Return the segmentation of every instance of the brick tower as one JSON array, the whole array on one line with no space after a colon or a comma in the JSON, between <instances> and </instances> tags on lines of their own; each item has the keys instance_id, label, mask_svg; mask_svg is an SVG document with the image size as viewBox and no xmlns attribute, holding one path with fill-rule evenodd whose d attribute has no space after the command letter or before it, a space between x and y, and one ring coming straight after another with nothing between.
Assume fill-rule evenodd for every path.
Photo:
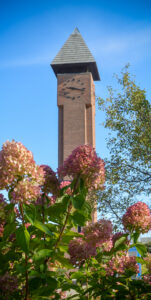
<instances>
[{"instance_id":1,"label":"brick tower","mask_svg":"<svg viewBox=\"0 0 151 300\"><path fill-rule=\"evenodd\" d=\"M59 126L58 148L58 166L62 165L64 161L71 153L73 149L80 145L87 144L93 146L95 149L95 91L94 80L100 80L100 79L96 63L90 51L84 41L78 29L76 27L75 29L56 56L52 62L51 65L57 78L58 87L57 88L58 120L59 121L58 128Z\"/></svg>"}]
</instances>

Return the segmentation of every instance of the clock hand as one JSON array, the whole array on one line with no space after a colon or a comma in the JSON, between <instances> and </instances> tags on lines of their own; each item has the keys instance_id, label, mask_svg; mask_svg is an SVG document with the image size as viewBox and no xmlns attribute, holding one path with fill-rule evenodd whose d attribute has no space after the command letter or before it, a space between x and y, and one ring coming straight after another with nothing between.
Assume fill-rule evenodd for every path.
<instances>
[{"instance_id":1,"label":"clock hand","mask_svg":"<svg viewBox=\"0 0 151 300\"><path fill-rule=\"evenodd\" d=\"M69 89L73 90L77 90L84 91L84 88L80 88L72 87L66 87Z\"/></svg>"},{"instance_id":2,"label":"clock hand","mask_svg":"<svg viewBox=\"0 0 151 300\"><path fill-rule=\"evenodd\" d=\"M61 91L59 94L59 95L64 96L69 94L69 92L67 92Z\"/></svg>"}]
</instances>

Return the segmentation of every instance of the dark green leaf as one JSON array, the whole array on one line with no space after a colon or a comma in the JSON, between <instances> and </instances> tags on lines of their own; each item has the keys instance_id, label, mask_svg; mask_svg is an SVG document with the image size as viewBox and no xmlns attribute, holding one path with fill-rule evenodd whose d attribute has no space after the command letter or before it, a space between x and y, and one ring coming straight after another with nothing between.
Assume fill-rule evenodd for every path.
<instances>
[{"instance_id":1,"label":"dark green leaf","mask_svg":"<svg viewBox=\"0 0 151 300\"><path fill-rule=\"evenodd\" d=\"M50 236L52 236L53 235L51 231L49 230L47 226L37 220L35 220L33 224L33 225L41 231L49 235Z\"/></svg>"},{"instance_id":2,"label":"dark green leaf","mask_svg":"<svg viewBox=\"0 0 151 300\"><path fill-rule=\"evenodd\" d=\"M136 244L140 235L140 233L136 232L135 232L132 237L133 237L134 244L135 242Z\"/></svg>"},{"instance_id":3,"label":"dark green leaf","mask_svg":"<svg viewBox=\"0 0 151 300\"><path fill-rule=\"evenodd\" d=\"M52 254L52 250L48 249L42 249L40 250L34 254L33 258L36 260L42 259L46 257L50 257Z\"/></svg>"},{"instance_id":4,"label":"dark green leaf","mask_svg":"<svg viewBox=\"0 0 151 300\"><path fill-rule=\"evenodd\" d=\"M72 269L73 267L69 260L70 259L65 258L65 257L60 255L56 255L56 260L57 260L64 266L62 267L66 267L68 269Z\"/></svg>"},{"instance_id":5,"label":"dark green leaf","mask_svg":"<svg viewBox=\"0 0 151 300\"><path fill-rule=\"evenodd\" d=\"M147 253L147 247L146 249L145 245L138 243L136 244L135 245L135 246L140 255L143 256Z\"/></svg>"},{"instance_id":6,"label":"dark green leaf","mask_svg":"<svg viewBox=\"0 0 151 300\"><path fill-rule=\"evenodd\" d=\"M72 272L71 279L80 279L84 277L86 277L86 275L82 272L78 271L73 273Z\"/></svg>"},{"instance_id":7,"label":"dark green leaf","mask_svg":"<svg viewBox=\"0 0 151 300\"><path fill-rule=\"evenodd\" d=\"M82 210L83 214L89 219L91 219L92 215L91 217L92 212L92 208L88 201L85 201L83 205Z\"/></svg>"},{"instance_id":8,"label":"dark green leaf","mask_svg":"<svg viewBox=\"0 0 151 300\"><path fill-rule=\"evenodd\" d=\"M69 200L65 201L66 198L64 198L64 202L53 204L55 205L51 206L47 209L47 213L50 218L50 220L55 221L57 222L59 217L60 218L62 219L62 215L63 217L66 212L68 207L68 201Z\"/></svg>"},{"instance_id":9,"label":"dark green leaf","mask_svg":"<svg viewBox=\"0 0 151 300\"><path fill-rule=\"evenodd\" d=\"M29 249L30 236L29 233L25 227L22 226L20 227L16 230L16 240L21 249L26 253L28 253Z\"/></svg>"},{"instance_id":10,"label":"dark green leaf","mask_svg":"<svg viewBox=\"0 0 151 300\"><path fill-rule=\"evenodd\" d=\"M74 238L74 237L78 237L82 236L78 233L73 231L68 231L65 233L64 234L62 238L62 242L68 244L69 244L70 240Z\"/></svg>"},{"instance_id":11,"label":"dark green leaf","mask_svg":"<svg viewBox=\"0 0 151 300\"><path fill-rule=\"evenodd\" d=\"M75 209L81 209L85 201L85 196L83 194L79 194L75 196L72 198L72 203Z\"/></svg>"},{"instance_id":12,"label":"dark green leaf","mask_svg":"<svg viewBox=\"0 0 151 300\"><path fill-rule=\"evenodd\" d=\"M146 262L140 257L136 257L137 264L138 263L145 264Z\"/></svg>"},{"instance_id":13,"label":"dark green leaf","mask_svg":"<svg viewBox=\"0 0 151 300\"><path fill-rule=\"evenodd\" d=\"M26 270L25 265L24 266L17 264L16 267L17 273L21 273L24 274Z\"/></svg>"},{"instance_id":14,"label":"dark green leaf","mask_svg":"<svg viewBox=\"0 0 151 300\"><path fill-rule=\"evenodd\" d=\"M61 252L67 253L68 249L68 245L62 245L60 243L58 247Z\"/></svg>"},{"instance_id":15,"label":"dark green leaf","mask_svg":"<svg viewBox=\"0 0 151 300\"><path fill-rule=\"evenodd\" d=\"M126 236L122 236L122 237L118 239L115 243L114 248L118 248L122 243L123 245L126 240L128 238Z\"/></svg>"},{"instance_id":16,"label":"dark green leaf","mask_svg":"<svg viewBox=\"0 0 151 300\"><path fill-rule=\"evenodd\" d=\"M25 215L29 222L33 225L35 218L36 214L35 207L32 205L23 204L23 207Z\"/></svg>"},{"instance_id":17,"label":"dark green leaf","mask_svg":"<svg viewBox=\"0 0 151 300\"><path fill-rule=\"evenodd\" d=\"M4 228L4 238L8 238L11 234L15 232L16 228L16 227L15 223L10 223L12 224L7 224Z\"/></svg>"},{"instance_id":18,"label":"dark green leaf","mask_svg":"<svg viewBox=\"0 0 151 300\"><path fill-rule=\"evenodd\" d=\"M73 221L75 225L84 226L87 219L85 216L85 215L78 211L75 211L72 216Z\"/></svg>"}]
</instances>

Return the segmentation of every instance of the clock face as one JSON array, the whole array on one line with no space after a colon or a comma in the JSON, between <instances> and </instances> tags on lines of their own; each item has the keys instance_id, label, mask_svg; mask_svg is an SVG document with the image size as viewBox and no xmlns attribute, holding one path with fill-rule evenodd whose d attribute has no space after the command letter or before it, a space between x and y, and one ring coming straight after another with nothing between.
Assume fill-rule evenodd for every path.
<instances>
[{"instance_id":1,"label":"clock face","mask_svg":"<svg viewBox=\"0 0 151 300\"><path fill-rule=\"evenodd\" d=\"M62 83L62 84L59 95L65 97L67 99L75 100L78 99L80 100L81 96L84 95L85 89L84 84L79 78L73 77L70 79L68 79Z\"/></svg>"}]
</instances>

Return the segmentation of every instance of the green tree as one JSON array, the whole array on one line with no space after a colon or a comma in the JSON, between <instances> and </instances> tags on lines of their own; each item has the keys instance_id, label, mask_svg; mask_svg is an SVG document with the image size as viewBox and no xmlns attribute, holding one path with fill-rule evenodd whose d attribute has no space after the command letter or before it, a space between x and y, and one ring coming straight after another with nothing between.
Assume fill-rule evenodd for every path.
<instances>
[{"instance_id":1,"label":"green tree","mask_svg":"<svg viewBox=\"0 0 151 300\"><path fill-rule=\"evenodd\" d=\"M101 98L98 99L98 106L100 110L104 109L105 113L105 120L104 127L110 130L109 137L107 143L107 147L109 151L109 157L105 159L106 171L106 187L103 194L98 195L99 208L101 212L105 214L108 213L119 227L120 216L126 208L137 200L148 201L150 197L151 190L150 186L151 176L151 106L146 97L146 92L137 85L134 78L130 75L128 67L127 65L122 71L120 77L116 75L115 77L117 81L119 89L115 91L112 87L108 87L109 97L105 100Z\"/></svg>"}]
</instances>

